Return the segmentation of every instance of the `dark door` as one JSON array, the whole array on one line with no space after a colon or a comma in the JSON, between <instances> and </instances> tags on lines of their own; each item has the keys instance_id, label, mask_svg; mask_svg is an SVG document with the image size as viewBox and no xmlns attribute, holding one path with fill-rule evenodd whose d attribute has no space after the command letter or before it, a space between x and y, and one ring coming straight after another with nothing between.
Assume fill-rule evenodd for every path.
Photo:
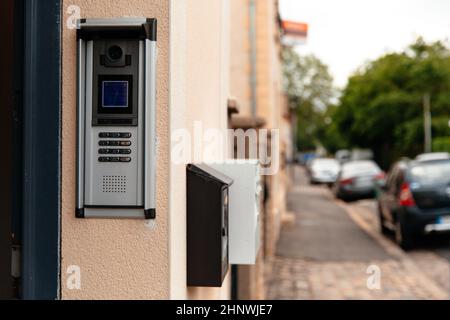
<instances>
[{"instance_id":1,"label":"dark door","mask_svg":"<svg viewBox=\"0 0 450 320\"><path fill-rule=\"evenodd\" d=\"M0 292L0 298L6 299L17 298L19 294L18 287L20 267L20 258L21 220L21 177L20 173L22 168L21 155L22 151L21 134L21 127L22 65L23 39L22 35L23 15L23 9L19 0L2 0L0 4L0 38L2 42L0 53L0 132L2 139L2 150L0 160Z\"/></svg>"},{"instance_id":2,"label":"dark door","mask_svg":"<svg viewBox=\"0 0 450 320\"><path fill-rule=\"evenodd\" d=\"M60 154L60 28L60 0L0 0L0 38L2 42L0 53L0 129L2 145L0 160L0 299L53 299L58 298L59 262Z\"/></svg>"},{"instance_id":3,"label":"dark door","mask_svg":"<svg viewBox=\"0 0 450 320\"><path fill-rule=\"evenodd\" d=\"M59 273L59 237L60 195L60 143L61 129L60 125L61 105L60 97L61 79L61 48L60 44L61 24L61 0L20 0L23 4L23 36L24 40L23 59L23 115L22 138L23 144L22 187L22 229L21 298L30 299L58 299Z\"/></svg>"}]
</instances>

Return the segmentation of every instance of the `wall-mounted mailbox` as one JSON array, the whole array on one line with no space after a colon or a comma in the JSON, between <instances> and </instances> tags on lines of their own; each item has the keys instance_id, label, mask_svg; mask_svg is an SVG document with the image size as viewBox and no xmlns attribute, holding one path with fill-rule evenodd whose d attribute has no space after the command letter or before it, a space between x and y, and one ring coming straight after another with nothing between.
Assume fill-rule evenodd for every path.
<instances>
[{"instance_id":1,"label":"wall-mounted mailbox","mask_svg":"<svg viewBox=\"0 0 450 320\"><path fill-rule=\"evenodd\" d=\"M78 75L77 138L77 184L76 217L81 218L97 217L106 218L155 218L156 134L155 124L156 110L156 19L138 18L118 18L114 19L82 19L78 21L77 37L78 43L78 60L77 71Z\"/></svg>"},{"instance_id":2,"label":"wall-mounted mailbox","mask_svg":"<svg viewBox=\"0 0 450 320\"><path fill-rule=\"evenodd\" d=\"M258 160L242 160L230 160L223 163L209 164L211 167L233 179L233 184L229 189L229 260L230 264L255 264L260 246L260 196L262 188L260 181L260 168Z\"/></svg>"},{"instance_id":3,"label":"wall-mounted mailbox","mask_svg":"<svg viewBox=\"0 0 450 320\"><path fill-rule=\"evenodd\" d=\"M204 164L188 164L187 169L187 286L221 287L226 274L228 270L229 261L228 254L228 242L229 238L228 233L229 187L233 184L233 180L223 174Z\"/></svg>"}]
</instances>

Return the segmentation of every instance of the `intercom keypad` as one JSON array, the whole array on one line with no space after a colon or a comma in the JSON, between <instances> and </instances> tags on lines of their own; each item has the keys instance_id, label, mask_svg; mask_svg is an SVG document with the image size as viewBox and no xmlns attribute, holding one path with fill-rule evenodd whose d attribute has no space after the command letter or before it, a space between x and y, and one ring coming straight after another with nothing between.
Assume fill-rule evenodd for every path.
<instances>
[{"instance_id":1,"label":"intercom keypad","mask_svg":"<svg viewBox=\"0 0 450 320\"><path fill-rule=\"evenodd\" d=\"M130 139L133 135L129 132L101 132L97 135L102 139ZM131 149L127 148L101 148L97 151L101 155L127 155L131 154ZM131 141L127 140L99 140L99 146L104 147L127 147L131 146ZM131 157L98 157L99 162L122 162L124 163L131 162Z\"/></svg>"}]
</instances>

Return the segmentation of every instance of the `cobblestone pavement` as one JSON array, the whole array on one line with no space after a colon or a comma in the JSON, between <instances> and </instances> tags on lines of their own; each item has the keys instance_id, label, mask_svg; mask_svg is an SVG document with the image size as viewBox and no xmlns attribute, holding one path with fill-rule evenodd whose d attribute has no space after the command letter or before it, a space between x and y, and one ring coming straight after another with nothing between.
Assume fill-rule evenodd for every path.
<instances>
[{"instance_id":1,"label":"cobblestone pavement","mask_svg":"<svg viewBox=\"0 0 450 320\"><path fill-rule=\"evenodd\" d=\"M303 169L295 167L295 183L290 190L288 198L288 207L296 217L295 224L283 227L277 250L277 254L268 273L267 298L272 299L448 299L450 295L450 269L447 255L450 249L447 243L418 249L406 254L390 240L379 233L374 205L374 201L364 201L348 204L334 200L326 187L307 185Z\"/></svg>"}]
</instances>

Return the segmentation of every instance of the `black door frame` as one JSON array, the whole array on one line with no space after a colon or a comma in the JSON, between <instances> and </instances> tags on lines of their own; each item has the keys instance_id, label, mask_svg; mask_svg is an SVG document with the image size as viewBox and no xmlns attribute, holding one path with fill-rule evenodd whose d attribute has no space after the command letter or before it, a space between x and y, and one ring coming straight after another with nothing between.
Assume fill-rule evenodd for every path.
<instances>
[{"instance_id":1,"label":"black door frame","mask_svg":"<svg viewBox=\"0 0 450 320\"><path fill-rule=\"evenodd\" d=\"M24 25L23 36L24 40L23 89L23 170L22 193L22 224L23 230L22 245L22 299L59 299L60 275L60 191L61 159L60 161L61 120L61 0L24 0L23 4L24 16Z\"/></svg>"}]
</instances>

